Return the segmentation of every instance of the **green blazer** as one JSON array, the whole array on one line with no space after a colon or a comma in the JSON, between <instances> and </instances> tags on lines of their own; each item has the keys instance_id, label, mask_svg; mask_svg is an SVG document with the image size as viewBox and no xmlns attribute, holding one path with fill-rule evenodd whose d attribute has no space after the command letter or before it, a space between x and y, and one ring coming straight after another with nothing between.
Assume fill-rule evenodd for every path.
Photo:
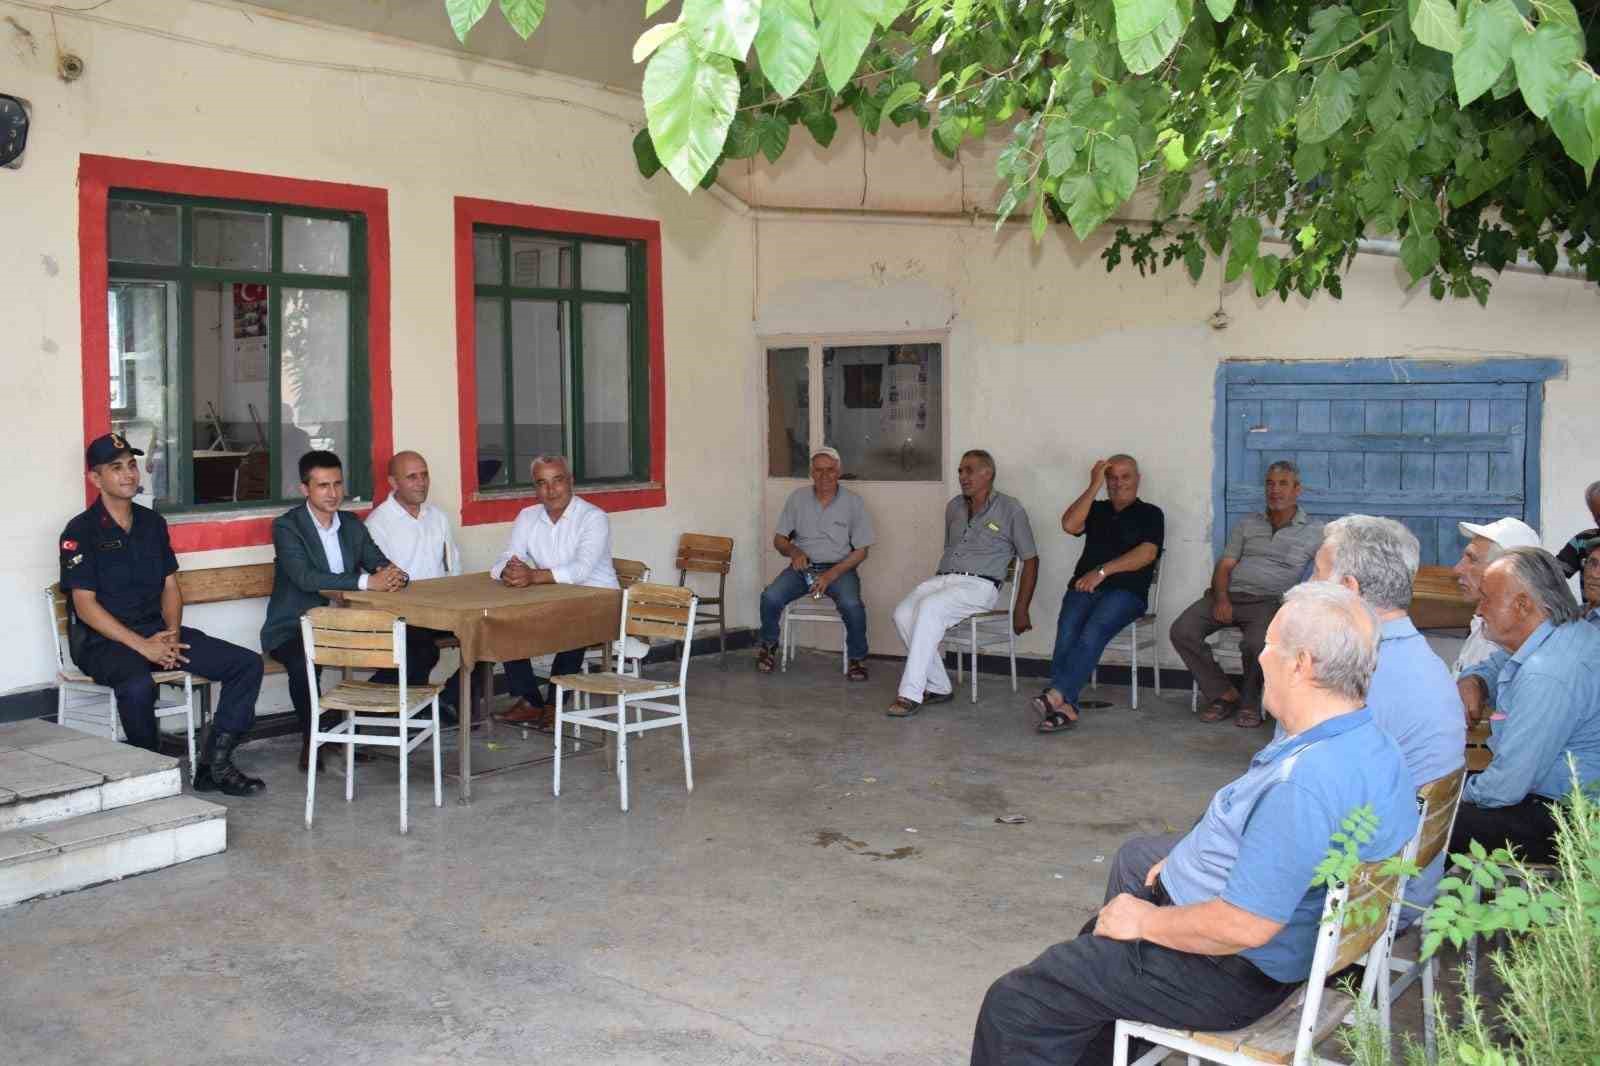
<instances>
[{"instance_id":1,"label":"green blazer","mask_svg":"<svg viewBox=\"0 0 1600 1066\"><path fill-rule=\"evenodd\" d=\"M361 573L372 573L390 564L388 559L375 543L361 520L350 512L340 511L338 537L344 565L342 572L333 573L307 505L301 504L275 518L271 527L276 556L273 587L261 633L261 648L269 652L300 635L299 620L308 609L328 604L319 589L357 590Z\"/></svg>"}]
</instances>

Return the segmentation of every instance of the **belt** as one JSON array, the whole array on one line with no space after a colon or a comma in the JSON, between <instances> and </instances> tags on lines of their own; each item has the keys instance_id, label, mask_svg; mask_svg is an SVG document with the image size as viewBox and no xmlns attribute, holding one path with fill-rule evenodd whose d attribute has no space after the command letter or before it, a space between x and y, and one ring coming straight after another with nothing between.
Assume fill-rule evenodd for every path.
<instances>
[{"instance_id":1,"label":"belt","mask_svg":"<svg viewBox=\"0 0 1600 1066\"><path fill-rule=\"evenodd\" d=\"M935 576L966 576L979 578L990 582L997 588L1001 587L1003 582L999 579L983 574L972 572L948 571L938 571Z\"/></svg>"}]
</instances>

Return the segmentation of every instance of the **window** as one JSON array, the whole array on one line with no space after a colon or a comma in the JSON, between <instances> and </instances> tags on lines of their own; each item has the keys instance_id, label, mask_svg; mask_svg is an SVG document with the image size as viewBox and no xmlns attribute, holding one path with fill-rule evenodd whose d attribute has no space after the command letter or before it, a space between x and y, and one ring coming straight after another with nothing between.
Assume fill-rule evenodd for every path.
<instances>
[{"instance_id":1,"label":"window","mask_svg":"<svg viewBox=\"0 0 1600 1066\"><path fill-rule=\"evenodd\" d=\"M511 521L530 500L529 459L541 453L566 454L585 499L611 512L665 505L666 408L660 224L654 221L460 197L455 200L456 309L459 422L461 429L462 522L467 525Z\"/></svg>"},{"instance_id":2,"label":"window","mask_svg":"<svg viewBox=\"0 0 1600 1066\"><path fill-rule=\"evenodd\" d=\"M942 342L910 337L855 344L831 344L819 339L771 345L767 350L769 476L801 478L809 475L809 454L814 447L828 443L840 452L845 479L884 481L942 481Z\"/></svg>"}]
</instances>

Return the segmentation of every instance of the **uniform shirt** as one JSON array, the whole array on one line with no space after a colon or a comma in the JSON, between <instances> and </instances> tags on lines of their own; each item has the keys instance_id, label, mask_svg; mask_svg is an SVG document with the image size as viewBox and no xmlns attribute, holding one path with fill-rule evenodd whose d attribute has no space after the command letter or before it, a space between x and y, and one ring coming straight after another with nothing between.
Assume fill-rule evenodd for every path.
<instances>
[{"instance_id":1,"label":"uniform shirt","mask_svg":"<svg viewBox=\"0 0 1600 1066\"><path fill-rule=\"evenodd\" d=\"M875 539L872 525L862 498L842 486L826 507L821 506L813 487L800 488L789 496L779 516L776 532L788 537L814 563L829 565L840 561L856 549L872 545Z\"/></svg>"},{"instance_id":2,"label":"uniform shirt","mask_svg":"<svg viewBox=\"0 0 1600 1066\"><path fill-rule=\"evenodd\" d=\"M1310 884L1344 818L1357 807L1370 804L1379 821L1372 839L1358 851L1364 862L1399 855L1415 831L1418 819L1415 793L1398 747L1364 708L1334 717L1298 735L1276 738L1254 756L1245 774L1215 794L1203 818L1169 853L1159 877L1175 905L1192 905L1219 898L1252 914L1285 924L1266 944L1239 953L1269 976L1286 984L1305 980L1310 970L1326 890Z\"/></svg>"},{"instance_id":3,"label":"uniform shirt","mask_svg":"<svg viewBox=\"0 0 1600 1066\"><path fill-rule=\"evenodd\" d=\"M1487 769L1467 780L1462 799L1484 808L1516 805L1532 794L1554 799L1570 794L1572 781L1566 758L1570 752L1577 765L1579 780L1586 785L1600 779L1600 628L1580 619L1557 627L1544 621L1513 655L1501 650L1462 675L1483 677L1489 688L1489 702L1502 717L1493 721L1487 744L1494 756Z\"/></svg>"},{"instance_id":4,"label":"uniform shirt","mask_svg":"<svg viewBox=\"0 0 1600 1066\"><path fill-rule=\"evenodd\" d=\"M1457 679L1470 668L1484 662L1501 649L1484 635L1482 617L1474 615L1470 621L1469 634L1459 651L1453 669L1453 674Z\"/></svg>"},{"instance_id":5,"label":"uniform shirt","mask_svg":"<svg viewBox=\"0 0 1600 1066\"><path fill-rule=\"evenodd\" d=\"M1145 543L1153 544L1160 558L1164 541L1164 515L1160 508L1137 499L1118 512L1109 500L1097 500L1092 503L1085 521L1084 533L1085 545L1073 575L1073 581ZM1109 574L1098 588L1125 590L1147 599L1149 587L1155 572L1155 562L1134 572Z\"/></svg>"},{"instance_id":6,"label":"uniform shirt","mask_svg":"<svg viewBox=\"0 0 1600 1066\"><path fill-rule=\"evenodd\" d=\"M1037 552L1027 513L1018 500L1005 494L992 491L982 511L969 516L966 498L958 494L948 502L945 515L945 549L938 566L939 573L974 573L1001 583L1005 579L1010 561L1014 557L1024 560L1036 558Z\"/></svg>"},{"instance_id":7,"label":"uniform shirt","mask_svg":"<svg viewBox=\"0 0 1600 1066\"><path fill-rule=\"evenodd\" d=\"M1230 532L1222 553L1223 558L1237 560L1229 579L1229 592L1262 597L1278 597L1300 582L1302 574L1320 546L1323 536L1323 523L1311 520L1298 506L1292 518L1283 528L1274 529L1266 512L1252 513L1241 518Z\"/></svg>"},{"instance_id":8,"label":"uniform shirt","mask_svg":"<svg viewBox=\"0 0 1600 1066\"><path fill-rule=\"evenodd\" d=\"M1584 558L1600 545L1600 528L1592 528L1579 533L1570 539L1557 555L1557 560L1568 577L1578 574L1582 570Z\"/></svg>"},{"instance_id":9,"label":"uniform shirt","mask_svg":"<svg viewBox=\"0 0 1600 1066\"><path fill-rule=\"evenodd\" d=\"M498 580L512 556L519 557L533 569L548 569L557 583L600 588L620 588L611 559L609 520L605 511L574 495L558 521L552 524L542 503L522 509L514 522L508 546L491 569L491 577Z\"/></svg>"},{"instance_id":10,"label":"uniform shirt","mask_svg":"<svg viewBox=\"0 0 1600 1066\"><path fill-rule=\"evenodd\" d=\"M455 542L448 518L440 508L428 502L421 503L418 516L414 517L391 495L371 512L365 521L368 531L385 555L414 581L461 573L459 549Z\"/></svg>"},{"instance_id":11,"label":"uniform shirt","mask_svg":"<svg viewBox=\"0 0 1600 1066\"><path fill-rule=\"evenodd\" d=\"M126 531L109 515L100 499L69 522L60 537L60 580L63 591L80 589L94 592L98 603L121 624L133 628L163 622L160 603L166 577L179 569L171 544L166 521L153 510L132 503L132 527Z\"/></svg>"}]
</instances>

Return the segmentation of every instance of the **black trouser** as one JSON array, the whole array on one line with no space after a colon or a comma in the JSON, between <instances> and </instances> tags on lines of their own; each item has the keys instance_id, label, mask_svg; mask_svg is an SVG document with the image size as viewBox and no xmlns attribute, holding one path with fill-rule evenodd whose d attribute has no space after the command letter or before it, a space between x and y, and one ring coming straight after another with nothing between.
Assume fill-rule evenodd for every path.
<instances>
[{"instance_id":1,"label":"black trouser","mask_svg":"<svg viewBox=\"0 0 1600 1066\"><path fill-rule=\"evenodd\" d=\"M1468 852L1468 842L1475 839L1491 852L1498 847L1516 846L1525 861L1535 863L1552 863L1556 861L1555 820L1550 809L1561 801L1530 793L1521 803L1504 807L1489 808L1462 801L1459 806L1448 847L1450 854Z\"/></svg>"},{"instance_id":2,"label":"black trouser","mask_svg":"<svg viewBox=\"0 0 1600 1066\"><path fill-rule=\"evenodd\" d=\"M156 751L160 733L154 711L158 693L151 673L163 669L128 647L93 633L78 658L78 666L96 682L114 689L119 717L129 745ZM260 655L189 627L180 627L180 642L190 646L181 653L189 660L179 668L222 685L214 719L215 729L237 734L248 733L253 723L263 672ZM131 628L146 638L166 628L164 622L153 622Z\"/></svg>"},{"instance_id":3,"label":"black trouser","mask_svg":"<svg viewBox=\"0 0 1600 1066\"><path fill-rule=\"evenodd\" d=\"M432 671L442 656L436 640L451 635L446 632L420 627L407 626L406 667L408 685L427 684ZM459 690L459 669L445 684L440 696L441 703L452 707L458 702ZM398 685L398 671L390 668L374 671L369 680L376 683Z\"/></svg>"},{"instance_id":4,"label":"black trouser","mask_svg":"<svg viewBox=\"0 0 1600 1066\"><path fill-rule=\"evenodd\" d=\"M311 703L307 672L307 659L302 639L296 635L270 651L270 656L285 666L291 702L304 738L309 739L311 728ZM321 667L315 667L315 675L320 688Z\"/></svg>"},{"instance_id":5,"label":"black trouser","mask_svg":"<svg viewBox=\"0 0 1600 1066\"><path fill-rule=\"evenodd\" d=\"M1028 965L1009 972L990 987L978 1016L971 1059L973 1066L1099 1066L1113 1062L1115 1020L1122 1018L1182 1029L1227 1030L1251 1024L1280 1004L1297 986L1274 981L1240 956L1203 956L1173 950L1145 941L1119 941L1093 935L1093 918L1075 939L1053 946ZM1107 888L1108 899L1123 891L1166 905L1165 892L1144 888L1143 877L1163 852L1149 848L1150 840L1134 838L1118 853Z\"/></svg>"},{"instance_id":6,"label":"black trouser","mask_svg":"<svg viewBox=\"0 0 1600 1066\"><path fill-rule=\"evenodd\" d=\"M535 675L531 660L515 660L503 663L510 693L537 705L549 705L554 703L555 697L554 686ZM551 667L551 677L576 673L580 670L587 648L578 648L560 652L555 655ZM539 699L539 685L545 685L546 698Z\"/></svg>"}]
</instances>

